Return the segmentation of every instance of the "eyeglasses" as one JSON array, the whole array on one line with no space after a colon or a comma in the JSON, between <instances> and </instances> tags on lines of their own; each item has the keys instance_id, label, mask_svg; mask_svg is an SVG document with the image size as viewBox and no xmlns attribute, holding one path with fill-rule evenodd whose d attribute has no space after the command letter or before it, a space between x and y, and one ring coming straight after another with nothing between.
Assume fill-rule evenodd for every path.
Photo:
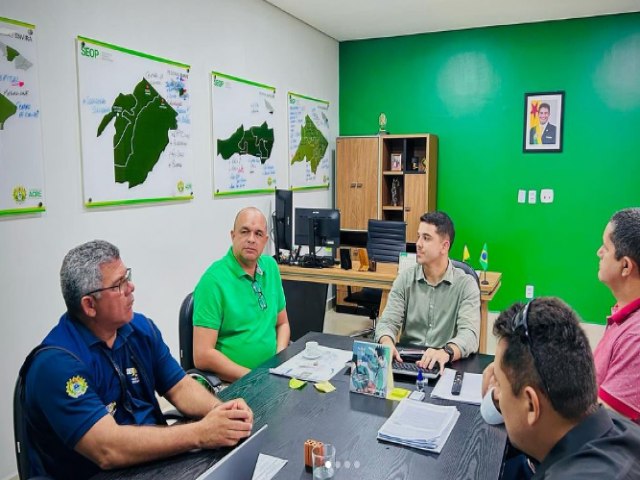
<instances>
[{"instance_id":1,"label":"eyeglasses","mask_svg":"<svg viewBox=\"0 0 640 480\"><path fill-rule=\"evenodd\" d=\"M90 295L104 291L109 290L115 290L117 289L119 293L123 293L125 289L131 281L132 277L132 273L131 268L127 268L125 275L113 286L101 288L87 292L84 296Z\"/></svg>"},{"instance_id":2,"label":"eyeglasses","mask_svg":"<svg viewBox=\"0 0 640 480\"><path fill-rule=\"evenodd\" d=\"M513 320L513 327L514 333L518 328L523 327L525 340L533 359L534 367L542 382L544 389L548 397L550 391L546 381L540 370L538 361L532 338L529 332L528 323L528 314L529 308L533 301L533 300L525 305L525 307L516 314Z\"/></svg>"},{"instance_id":3,"label":"eyeglasses","mask_svg":"<svg viewBox=\"0 0 640 480\"><path fill-rule=\"evenodd\" d=\"M258 302L259 305L262 310L266 310L267 306L266 299L262 291L260 284L255 280L253 280L252 283L252 287L254 292L257 296Z\"/></svg>"}]
</instances>

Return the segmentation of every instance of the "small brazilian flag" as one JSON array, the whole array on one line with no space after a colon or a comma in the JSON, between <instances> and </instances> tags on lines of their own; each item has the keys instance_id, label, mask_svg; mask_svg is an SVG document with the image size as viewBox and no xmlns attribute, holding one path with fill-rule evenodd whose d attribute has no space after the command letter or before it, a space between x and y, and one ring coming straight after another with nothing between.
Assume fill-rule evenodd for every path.
<instances>
[{"instance_id":1,"label":"small brazilian flag","mask_svg":"<svg viewBox=\"0 0 640 480\"><path fill-rule=\"evenodd\" d=\"M488 253L487 244L485 243L482 250L479 260L481 266L484 271L488 271Z\"/></svg>"},{"instance_id":2,"label":"small brazilian flag","mask_svg":"<svg viewBox=\"0 0 640 480\"><path fill-rule=\"evenodd\" d=\"M470 258L470 254L466 244L464 246L462 258L462 261L465 262Z\"/></svg>"}]
</instances>

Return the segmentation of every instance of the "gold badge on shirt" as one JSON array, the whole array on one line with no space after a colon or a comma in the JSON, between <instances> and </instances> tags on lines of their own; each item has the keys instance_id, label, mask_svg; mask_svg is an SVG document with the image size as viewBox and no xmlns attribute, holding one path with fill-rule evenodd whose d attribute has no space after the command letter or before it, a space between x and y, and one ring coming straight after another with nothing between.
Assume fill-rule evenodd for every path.
<instances>
[{"instance_id":1,"label":"gold badge on shirt","mask_svg":"<svg viewBox=\"0 0 640 480\"><path fill-rule=\"evenodd\" d=\"M88 384L84 378L79 376L73 376L67 381L66 386L66 393L72 398L77 398L85 394L88 388Z\"/></svg>"}]
</instances>

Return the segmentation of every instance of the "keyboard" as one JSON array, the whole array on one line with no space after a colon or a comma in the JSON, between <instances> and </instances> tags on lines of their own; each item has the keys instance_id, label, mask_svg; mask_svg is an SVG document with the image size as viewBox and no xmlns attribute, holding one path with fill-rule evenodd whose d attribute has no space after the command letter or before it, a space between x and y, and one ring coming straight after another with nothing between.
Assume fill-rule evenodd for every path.
<instances>
[{"instance_id":1,"label":"keyboard","mask_svg":"<svg viewBox=\"0 0 640 480\"><path fill-rule=\"evenodd\" d=\"M333 267L336 263L334 258L329 256L318 256L314 257L310 255L304 255L299 261L299 265L303 267L310 268L328 268Z\"/></svg>"},{"instance_id":2,"label":"keyboard","mask_svg":"<svg viewBox=\"0 0 640 480\"><path fill-rule=\"evenodd\" d=\"M414 362L398 362L394 361L392 366L392 370L394 374L406 376L417 377L418 373L420 369ZM423 377L430 379L437 378L440 374L439 366L436 362L436 366L432 369L422 369Z\"/></svg>"}]
</instances>

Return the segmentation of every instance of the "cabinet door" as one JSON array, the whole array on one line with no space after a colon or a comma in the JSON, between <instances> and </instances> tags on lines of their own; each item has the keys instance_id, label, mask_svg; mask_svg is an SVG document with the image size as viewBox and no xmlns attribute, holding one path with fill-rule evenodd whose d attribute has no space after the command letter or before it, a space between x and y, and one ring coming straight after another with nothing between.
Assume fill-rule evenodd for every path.
<instances>
[{"instance_id":1,"label":"cabinet door","mask_svg":"<svg viewBox=\"0 0 640 480\"><path fill-rule=\"evenodd\" d=\"M405 186L404 191L404 219L407 224L407 241L412 243L416 241L420 218L424 213L428 211L428 204L427 200L428 196L426 180L426 175L422 174L406 174L404 177Z\"/></svg>"},{"instance_id":2,"label":"cabinet door","mask_svg":"<svg viewBox=\"0 0 640 480\"><path fill-rule=\"evenodd\" d=\"M336 174L336 204L341 213L341 228L346 229L366 230L369 218L377 218L378 153L378 138L337 138Z\"/></svg>"}]
</instances>

